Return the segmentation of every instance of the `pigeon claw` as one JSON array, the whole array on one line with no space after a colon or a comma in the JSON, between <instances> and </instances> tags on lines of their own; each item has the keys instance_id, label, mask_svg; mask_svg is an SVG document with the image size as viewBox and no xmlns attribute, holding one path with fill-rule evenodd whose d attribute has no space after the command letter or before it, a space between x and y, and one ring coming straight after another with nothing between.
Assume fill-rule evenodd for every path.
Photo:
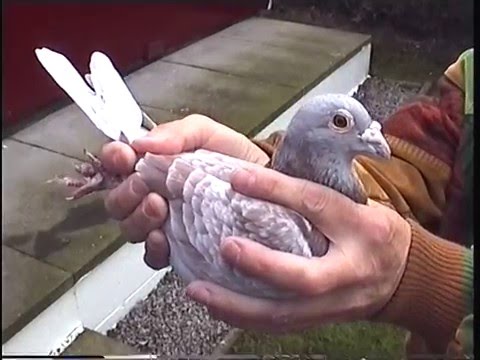
<instances>
[{"instance_id":1,"label":"pigeon claw","mask_svg":"<svg viewBox=\"0 0 480 360\"><path fill-rule=\"evenodd\" d=\"M47 184L54 183L70 187L75 187L79 188L85 185L85 181L69 177L64 177L56 176L55 178L47 180L46 182Z\"/></svg>"},{"instance_id":2,"label":"pigeon claw","mask_svg":"<svg viewBox=\"0 0 480 360\"><path fill-rule=\"evenodd\" d=\"M84 153L87 158L90 162L90 163L93 167L95 169L98 171L103 171L104 169L101 160L91 153L88 150L84 149Z\"/></svg>"},{"instance_id":3,"label":"pigeon claw","mask_svg":"<svg viewBox=\"0 0 480 360\"><path fill-rule=\"evenodd\" d=\"M83 177L88 178L93 177L96 173L97 171L93 165L85 162L86 163L83 163L75 164L75 168L76 172L83 176Z\"/></svg>"},{"instance_id":4,"label":"pigeon claw","mask_svg":"<svg viewBox=\"0 0 480 360\"><path fill-rule=\"evenodd\" d=\"M76 190L74 191L72 195L65 199L69 201L73 200L77 200L90 194L99 191L106 189L103 184L104 180L102 173L96 173L93 177L87 178L84 184Z\"/></svg>"},{"instance_id":5,"label":"pigeon claw","mask_svg":"<svg viewBox=\"0 0 480 360\"><path fill-rule=\"evenodd\" d=\"M115 176L108 173L103 166L101 160L84 148L84 153L86 158L86 162L78 163L74 165L75 171L84 179L77 179L70 177L63 177L57 176L54 178L47 181L47 183L56 183L68 187L76 188L74 192L65 199L68 201L77 200L95 192L113 188L117 186L123 179L122 177Z\"/></svg>"}]
</instances>

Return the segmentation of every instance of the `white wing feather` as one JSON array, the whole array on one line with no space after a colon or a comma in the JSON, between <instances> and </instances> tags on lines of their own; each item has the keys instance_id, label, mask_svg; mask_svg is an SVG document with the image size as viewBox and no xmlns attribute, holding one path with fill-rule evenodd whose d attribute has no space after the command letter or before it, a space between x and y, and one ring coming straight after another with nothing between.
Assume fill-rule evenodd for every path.
<instances>
[{"instance_id":1,"label":"white wing feather","mask_svg":"<svg viewBox=\"0 0 480 360\"><path fill-rule=\"evenodd\" d=\"M96 92L105 103L105 115L106 119L113 119L117 124L129 142L131 142L137 138L146 134L147 130L142 127L142 111L140 107L129 90L124 81L108 57L104 54L97 51L92 54L90 62L90 76Z\"/></svg>"},{"instance_id":2,"label":"white wing feather","mask_svg":"<svg viewBox=\"0 0 480 360\"><path fill-rule=\"evenodd\" d=\"M141 127L142 121L142 111L134 99L123 80L107 56L99 52L94 52L91 57L90 68L91 74L85 75L85 80L65 56L47 48L35 49L35 53L39 61L45 69L57 83L72 99L95 125L100 130L107 136L114 140L119 140L122 132L129 142L145 134L149 131Z\"/></svg>"}]
</instances>

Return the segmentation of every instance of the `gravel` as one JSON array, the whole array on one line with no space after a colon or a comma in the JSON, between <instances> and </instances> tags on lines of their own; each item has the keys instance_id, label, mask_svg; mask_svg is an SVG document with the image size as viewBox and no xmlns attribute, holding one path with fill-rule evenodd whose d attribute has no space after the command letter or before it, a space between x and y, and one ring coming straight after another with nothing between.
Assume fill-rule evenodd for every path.
<instances>
[{"instance_id":1,"label":"gravel","mask_svg":"<svg viewBox=\"0 0 480 360\"><path fill-rule=\"evenodd\" d=\"M129 345L143 353L158 354L173 356L194 354L199 355L210 355L225 337L231 328L227 324L212 319L204 307L198 305L186 297L183 284L179 277L170 271L159 283L156 289L150 293L146 299L140 302L112 329L108 331L107 335Z\"/></svg>"},{"instance_id":2,"label":"gravel","mask_svg":"<svg viewBox=\"0 0 480 360\"><path fill-rule=\"evenodd\" d=\"M210 355L226 336L232 328L226 324L212 319L204 308L198 305L186 297L182 282L174 273L168 273L160 282L155 290L151 292L147 298L136 305L107 335L129 345L143 353L159 354L171 356L194 354L201 355ZM363 103L370 112L373 118L381 121L394 111L396 107L408 100L418 92L421 84L412 84L376 78L369 78L358 90L354 96Z\"/></svg>"},{"instance_id":3,"label":"gravel","mask_svg":"<svg viewBox=\"0 0 480 360\"><path fill-rule=\"evenodd\" d=\"M382 122L390 115L401 105L409 101L420 91L422 84L397 81L393 80L371 77L364 82L353 96L363 104L369 112L374 120Z\"/></svg>"}]
</instances>

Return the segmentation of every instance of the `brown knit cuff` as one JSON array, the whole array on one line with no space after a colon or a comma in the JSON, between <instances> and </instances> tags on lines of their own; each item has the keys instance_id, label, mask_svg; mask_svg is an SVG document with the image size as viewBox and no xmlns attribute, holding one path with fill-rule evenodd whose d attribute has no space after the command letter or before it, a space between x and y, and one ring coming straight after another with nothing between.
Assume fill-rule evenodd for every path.
<instances>
[{"instance_id":1,"label":"brown knit cuff","mask_svg":"<svg viewBox=\"0 0 480 360\"><path fill-rule=\"evenodd\" d=\"M431 352L444 354L449 341L454 338L455 332L468 310L464 299L464 263L466 248L435 236L424 229L416 222L409 220L412 230L412 241L405 272L396 292L385 308L375 317L374 321L385 322L403 327L423 337Z\"/></svg>"},{"instance_id":2,"label":"brown knit cuff","mask_svg":"<svg viewBox=\"0 0 480 360\"><path fill-rule=\"evenodd\" d=\"M267 154L270 160L265 166L267 167L271 167L275 153L279 146L283 140L286 131L279 130L272 133L265 139L259 140L255 139L251 139L252 142Z\"/></svg>"}]
</instances>

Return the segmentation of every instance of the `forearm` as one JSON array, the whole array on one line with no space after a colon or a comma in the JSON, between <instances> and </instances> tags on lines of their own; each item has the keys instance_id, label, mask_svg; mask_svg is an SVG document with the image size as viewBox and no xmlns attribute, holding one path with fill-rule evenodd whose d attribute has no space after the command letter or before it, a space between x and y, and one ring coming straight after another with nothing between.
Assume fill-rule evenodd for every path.
<instances>
[{"instance_id":1,"label":"forearm","mask_svg":"<svg viewBox=\"0 0 480 360\"><path fill-rule=\"evenodd\" d=\"M410 331L420 335L425 339L430 351L437 353L444 353L449 342L455 338L456 330L465 316L472 312L473 296L473 257L472 250L437 237L427 231L413 221L409 221L412 227L412 241L405 273L393 297L384 309L375 317L374 321L386 322L406 328Z\"/></svg>"}]
</instances>

